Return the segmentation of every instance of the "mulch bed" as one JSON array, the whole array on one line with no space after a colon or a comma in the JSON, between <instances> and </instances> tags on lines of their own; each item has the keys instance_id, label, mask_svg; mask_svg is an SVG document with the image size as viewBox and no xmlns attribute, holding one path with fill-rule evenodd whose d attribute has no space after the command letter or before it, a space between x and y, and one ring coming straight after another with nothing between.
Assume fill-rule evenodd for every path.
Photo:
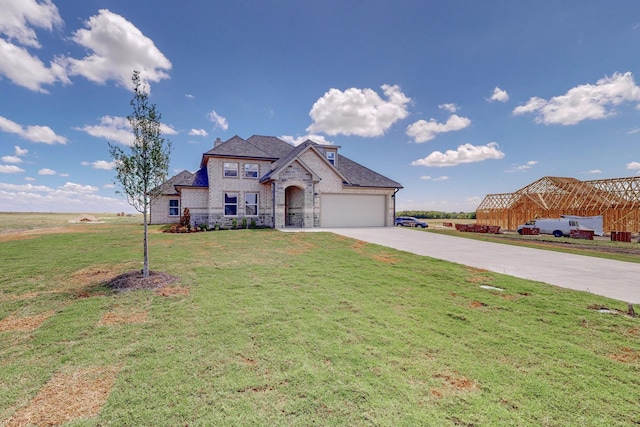
<instances>
[{"instance_id":1,"label":"mulch bed","mask_svg":"<svg viewBox=\"0 0 640 427\"><path fill-rule=\"evenodd\" d=\"M106 286L119 292L140 289L155 289L164 287L177 281L178 277L162 272L150 271L148 277L144 279L142 271L137 270L135 271L131 271L120 275L107 282Z\"/></svg>"}]
</instances>

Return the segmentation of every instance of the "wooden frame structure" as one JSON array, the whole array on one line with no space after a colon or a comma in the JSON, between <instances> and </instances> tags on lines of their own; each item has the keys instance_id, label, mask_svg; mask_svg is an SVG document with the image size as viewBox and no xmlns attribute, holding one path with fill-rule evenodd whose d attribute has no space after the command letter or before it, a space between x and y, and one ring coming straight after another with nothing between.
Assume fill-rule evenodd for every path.
<instances>
[{"instance_id":1,"label":"wooden frame structure","mask_svg":"<svg viewBox=\"0 0 640 427\"><path fill-rule=\"evenodd\" d=\"M546 176L513 193L488 194L476 210L476 223L497 226L507 230L515 230L517 226L535 218L557 218L563 215L590 216L603 215L603 232L620 231L638 232L640 228L640 177L633 177L583 181L573 178Z\"/></svg>"}]
</instances>

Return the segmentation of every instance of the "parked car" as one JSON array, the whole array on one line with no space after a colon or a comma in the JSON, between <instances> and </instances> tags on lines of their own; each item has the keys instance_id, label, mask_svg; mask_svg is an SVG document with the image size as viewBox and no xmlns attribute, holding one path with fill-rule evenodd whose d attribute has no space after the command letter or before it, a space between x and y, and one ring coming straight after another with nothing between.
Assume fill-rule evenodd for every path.
<instances>
[{"instance_id":1,"label":"parked car","mask_svg":"<svg viewBox=\"0 0 640 427\"><path fill-rule=\"evenodd\" d=\"M402 216L404 217L396 217L395 221L395 225L398 226L403 226L418 227L427 228L428 224L425 222L421 221L414 217L408 217Z\"/></svg>"}]
</instances>

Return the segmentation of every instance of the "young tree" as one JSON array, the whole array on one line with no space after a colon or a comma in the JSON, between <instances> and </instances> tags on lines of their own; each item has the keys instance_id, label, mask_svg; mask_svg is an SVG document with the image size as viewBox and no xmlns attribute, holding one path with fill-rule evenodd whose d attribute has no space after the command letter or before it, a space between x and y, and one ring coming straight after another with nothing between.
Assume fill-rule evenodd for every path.
<instances>
[{"instance_id":1,"label":"young tree","mask_svg":"<svg viewBox=\"0 0 640 427\"><path fill-rule=\"evenodd\" d=\"M110 153L115 162L116 179L120 184L129 204L144 216L144 253L143 278L149 277L148 247L148 228L147 215L149 211L150 198L160 191L161 184L167 179L171 142L161 137L161 115L156 109L155 104L149 104L149 96L141 80L139 71L134 71L132 78L134 86L134 95L130 103L133 108L132 114L127 117L133 131L133 142L128 155L120 146L109 143Z\"/></svg>"}]
</instances>

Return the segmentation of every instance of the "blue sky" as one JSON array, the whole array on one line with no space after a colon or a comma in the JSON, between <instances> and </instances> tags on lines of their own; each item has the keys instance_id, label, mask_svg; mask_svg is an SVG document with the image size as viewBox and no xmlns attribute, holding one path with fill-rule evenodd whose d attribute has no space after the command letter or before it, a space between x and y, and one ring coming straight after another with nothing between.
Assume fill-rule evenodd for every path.
<instances>
[{"instance_id":1,"label":"blue sky","mask_svg":"<svg viewBox=\"0 0 640 427\"><path fill-rule=\"evenodd\" d=\"M125 118L131 111L131 71L140 70L165 125L165 137L173 142L170 174L198 168L202 153L213 147L214 139L256 135L276 136L295 144L307 139L338 145L344 155L404 185L397 198L397 209L474 211L486 194L512 192L544 176L567 176L585 180L633 176L640 172L640 88L635 81L640 63L640 2L635 0L601 1L405 1L353 0L209 1L0 0L0 211L112 212L133 211L117 192L107 141L127 145L131 136Z\"/></svg>"}]
</instances>

